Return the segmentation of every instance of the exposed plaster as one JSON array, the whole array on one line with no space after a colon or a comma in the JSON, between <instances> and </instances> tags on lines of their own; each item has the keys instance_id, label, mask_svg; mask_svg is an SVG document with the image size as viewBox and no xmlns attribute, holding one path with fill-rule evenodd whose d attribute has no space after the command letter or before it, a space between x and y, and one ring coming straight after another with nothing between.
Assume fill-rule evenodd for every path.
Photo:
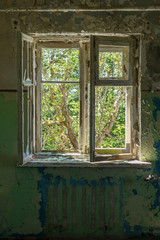
<instances>
[{"instance_id":1,"label":"exposed plaster","mask_svg":"<svg viewBox=\"0 0 160 240\"><path fill-rule=\"evenodd\" d=\"M160 165L160 144L159 135L160 111L159 107L160 103L159 95L160 79L159 72L155 72L155 64L147 64L153 58L156 64L159 60L158 50L160 35L159 1L132 1L120 0L118 5L118 1L77 1L77 8L72 1L54 1L42 1L7 1L2 0L0 4L0 10L1 72L0 89L15 89L15 92L6 92L0 93L0 114L1 118L0 135L0 237L33 237L44 236L51 237L55 236L62 237L106 237L115 235L119 236L148 236L160 235L160 211L159 202L160 192L159 187ZM17 109L16 95L17 79L16 71L17 37L17 32L32 33L41 38L47 34L53 37L53 35L74 34L86 35L95 33L101 35L122 34L141 35L141 57L142 79L142 102L142 159L152 161L152 169L114 167L110 168L99 167L89 168L73 168L69 167L49 168L17 168L17 119L16 115ZM155 175L148 181L143 180L150 175ZM68 204L63 203L63 193ZM63 216L63 207L65 211ZM58 217L54 216L56 212ZM84 218L81 217L84 212ZM55 210L57 205L57 213Z\"/></svg>"},{"instance_id":2,"label":"exposed plaster","mask_svg":"<svg viewBox=\"0 0 160 240\"><path fill-rule=\"evenodd\" d=\"M58 12L62 13L73 12L159 12L160 10L160 6L157 7L153 6L152 8L152 6L147 8L143 7L138 7L140 8L135 7L127 8L128 7L122 8L119 7L115 8L94 8L92 9L88 7L89 8L63 8L55 8L57 9L49 8L37 9L35 8L16 8L0 9L0 12L4 13L17 12L24 12L28 13L32 12L43 13L51 13Z\"/></svg>"}]
</instances>

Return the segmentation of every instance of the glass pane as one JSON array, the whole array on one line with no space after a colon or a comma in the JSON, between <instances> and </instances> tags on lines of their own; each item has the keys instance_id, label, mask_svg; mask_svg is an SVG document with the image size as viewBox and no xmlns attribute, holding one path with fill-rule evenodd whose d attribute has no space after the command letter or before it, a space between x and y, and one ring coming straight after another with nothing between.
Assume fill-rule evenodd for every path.
<instances>
[{"instance_id":1,"label":"glass pane","mask_svg":"<svg viewBox=\"0 0 160 240\"><path fill-rule=\"evenodd\" d=\"M121 78L123 77L123 72L122 68L123 62L123 53L121 52L116 52L104 51L100 49L99 54L99 77L102 78Z\"/></svg>"},{"instance_id":2,"label":"glass pane","mask_svg":"<svg viewBox=\"0 0 160 240\"><path fill-rule=\"evenodd\" d=\"M74 48L70 49L64 48L56 48L54 49L42 49L42 80L45 81L79 81L79 49Z\"/></svg>"},{"instance_id":3,"label":"glass pane","mask_svg":"<svg viewBox=\"0 0 160 240\"><path fill-rule=\"evenodd\" d=\"M28 118L29 113L28 110L29 110L28 107L28 91L27 87L24 87L23 98L23 118L24 134L23 138L24 136L23 142L24 140L24 154L27 155L28 147L28 131L29 133Z\"/></svg>"},{"instance_id":4,"label":"glass pane","mask_svg":"<svg viewBox=\"0 0 160 240\"><path fill-rule=\"evenodd\" d=\"M125 109L126 101L125 96L126 88L124 87L114 87L98 86L95 90L95 147L98 148L124 148L125 146Z\"/></svg>"},{"instance_id":5,"label":"glass pane","mask_svg":"<svg viewBox=\"0 0 160 240\"><path fill-rule=\"evenodd\" d=\"M78 150L78 143L79 121L79 84L43 84L42 95L42 150L63 150Z\"/></svg>"},{"instance_id":6,"label":"glass pane","mask_svg":"<svg viewBox=\"0 0 160 240\"><path fill-rule=\"evenodd\" d=\"M23 77L22 81L25 82L27 78L27 42L25 41L23 41L23 50L22 48L23 54L22 52L23 56Z\"/></svg>"},{"instance_id":7,"label":"glass pane","mask_svg":"<svg viewBox=\"0 0 160 240\"><path fill-rule=\"evenodd\" d=\"M31 153L32 149L33 129L32 130L33 123L33 118L32 114L33 108L32 104L33 94L33 89L30 87L23 87L23 129L24 135L23 133L24 152L24 156L26 156Z\"/></svg>"}]
</instances>

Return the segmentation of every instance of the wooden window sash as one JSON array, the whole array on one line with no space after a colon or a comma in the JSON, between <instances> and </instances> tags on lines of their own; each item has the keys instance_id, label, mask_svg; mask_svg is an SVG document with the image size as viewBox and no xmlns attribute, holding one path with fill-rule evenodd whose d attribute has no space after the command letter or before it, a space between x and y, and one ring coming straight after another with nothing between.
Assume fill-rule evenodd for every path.
<instances>
[{"instance_id":1,"label":"wooden window sash","mask_svg":"<svg viewBox=\"0 0 160 240\"><path fill-rule=\"evenodd\" d=\"M111 154L110 159L114 159L116 154L116 159L121 159L128 154L128 159L133 157L134 147L132 132L133 126L133 114L135 107L131 104L133 96L134 91L133 86L136 80L136 74L133 68L134 64L134 59L133 54L135 50L135 41L130 37L125 38L119 37L111 37L91 36L90 41L91 45L90 50L90 57L91 61L90 68L90 82L91 86L90 107L90 160L93 161L97 160L95 157L96 148L95 147L95 86L108 86L112 87L115 86L119 87L121 86L125 86L127 90L126 109L126 121L127 123L125 128L128 133L125 137L125 143L126 147L123 149L96 149L101 153ZM99 75L99 45L103 45L108 47L111 46L111 51L113 48L113 46L119 47L119 49L123 49L123 46L129 46L129 54L128 63L129 67L128 76L128 80L110 80L106 79L104 80L100 80ZM107 156L103 156L99 157L99 161L102 157L102 160L108 157Z\"/></svg>"},{"instance_id":2,"label":"wooden window sash","mask_svg":"<svg viewBox=\"0 0 160 240\"><path fill-rule=\"evenodd\" d=\"M34 102L34 79L33 60L34 42L33 38L22 33L21 33L19 34L18 35L18 67L19 78L18 87L18 157L19 155L18 164L22 165L21 164L28 160L33 153L34 137L33 130L34 112L33 108Z\"/></svg>"},{"instance_id":3,"label":"wooden window sash","mask_svg":"<svg viewBox=\"0 0 160 240\"><path fill-rule=\"evenodd\" d=\"M80 152L84 153L88 152L88 134L86 137L86 132L88 132L88 99L86 99L86 89L86 85L88 88L88 72L86 69L85 61L87 61L86 59L84 62L83 58L87 56L85 52L85 56L84 54L84 48L81 43L72 44L52 42L44 42L42 43L37 43L37 68L36 72L37 76L36 97L37 100L36 107L36 152L41 152L42 150L42 84L45 83L53 84L57 83L60 84L64 83L66 84L70 84L74 83L79 84L80 90L80 107L79 109L80 113L79 120L80 122L83 118L82 124L79 128L79 142ZM68 82L60 81L42 81L42 48L79 48L79 54L80 62L79 60L80 72L80 81L66 81ZM87 79L83 83L83 78Z\"/></svg>"}]
</instances>

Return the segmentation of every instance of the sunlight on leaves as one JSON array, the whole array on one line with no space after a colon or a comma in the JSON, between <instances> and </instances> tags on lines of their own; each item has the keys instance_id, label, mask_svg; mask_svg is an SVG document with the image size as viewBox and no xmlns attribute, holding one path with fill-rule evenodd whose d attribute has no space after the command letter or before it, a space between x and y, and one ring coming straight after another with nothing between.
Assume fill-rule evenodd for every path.
<instances>
[{"instance_id":1,"label":"sunlight on leaves","mask_svg":"<svg viewBox=\"0 0 160 240\"><path fill-rule=\"evenodd\" d=\"M80 92L78 83L66 83L68 84L60 83L43 83L42 86L42 150L54 150L58 151L69 150L79 150L79 101L80 103L79 96ZM95 112L95 125L96 135L95 137L96 147L101 148L123 148L125 145L125 95L126 88L122 87L110 87L103 86L99 87L96 87ZM60 48L55 49L42 49L42 81L74 81L78 82L79 80L80 69L79 64L79 50L74 48L70 49ZM122 52L100 52L99 58L100 74L101 77L122 77Z\"/></svg>"},{"instance_id":2,"label":"sunlight on leaves","mask_svg":"<svg viewBox=\"0 0 160 240\"><path fill-rule=\"evenodd\" d=\"M99 87L96 87L95 96L96 96L95 103L95 135L96 133L95 140L96 144L95 144L97 148L121 148L125 147L125 88L123 87L108 87L103 86Z\"/></svg>"},{"instance_id":3,"label":"sunlight on leaves","mask_svg":"<svg viewBox=\"0 0 160 240\"><path fill-rule=\"evenodd\" d=\"M99 77L102 78L117 78L122 77L122 52L99 52Z\"/></svg>"},{"instance_id":4,"label":"sunlight on leaves","mask_svg":"<svg viewBox=\"0 0 160 240\"><path fill-rule=\"evenodd\" d=\"M42 52L42 80L45 81L49 81L47 80L54 81L79 81L79 50L74 48L70 49L62 48L57 48L55 49L43 49Z\"/></svg>"}]
</instances>

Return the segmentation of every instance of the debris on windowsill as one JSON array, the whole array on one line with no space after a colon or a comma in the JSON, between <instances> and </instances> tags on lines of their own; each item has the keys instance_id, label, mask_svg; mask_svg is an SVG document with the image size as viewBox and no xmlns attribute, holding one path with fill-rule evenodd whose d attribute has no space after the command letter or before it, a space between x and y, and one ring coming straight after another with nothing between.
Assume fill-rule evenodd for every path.
<instances>
[{"instance_id":1,"label":"debris on windowsill","mask_svg":"<svg viewBox=\"0 0 160 240\"><path fill-rule=\"evenodd\" d=\"M73 153L61 153L44 152L40 153L37 153L28 161L21 166L32 167L98 167L102 168L107 167L118 167L126 168L124 167L131 168L151 168L151 163L149 162L140 162L142 161L128 159L114 160L105 161L104 159L101 161L90 162L90 158L89 154Z\"/></svg>"},{"instance_id":2,"label":"debris on windowsill","mask_svg":"<svg viewBox=\"0 0 160 240\"><path fill-rule=\"evenodd\" d=\"M152 174L150 175L146 178L144 180L149 182L154 181L160 181L160 177L156 176Z\"/></svg>"}]
</instances>

